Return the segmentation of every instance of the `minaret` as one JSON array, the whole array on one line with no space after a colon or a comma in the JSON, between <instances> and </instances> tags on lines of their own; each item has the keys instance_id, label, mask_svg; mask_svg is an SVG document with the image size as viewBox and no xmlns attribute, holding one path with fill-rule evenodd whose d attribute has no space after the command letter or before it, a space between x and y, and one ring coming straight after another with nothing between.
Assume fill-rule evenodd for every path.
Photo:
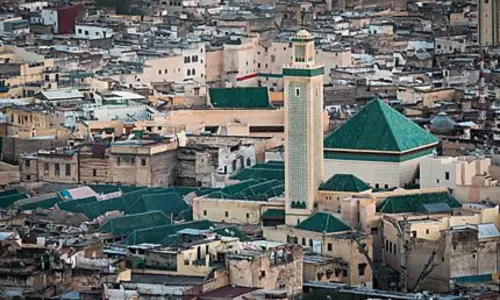
<instances>
[{"instance_id":1,"label":"minaret","mask_svg":"<svg viewBox=\"0 0 500 300\"><path fill-rule=\"evenodd\" d=\"M293 54L291 63L283 67L285 110L285 186L286 208L286 224L295 225L304 220L310 215L314 207L314 202L318 188L322 181L323 165L323 77L324 67L315 63L314 37L305 30L301 30L292 38L293 48Z\"/></svg>"}]
</instances>

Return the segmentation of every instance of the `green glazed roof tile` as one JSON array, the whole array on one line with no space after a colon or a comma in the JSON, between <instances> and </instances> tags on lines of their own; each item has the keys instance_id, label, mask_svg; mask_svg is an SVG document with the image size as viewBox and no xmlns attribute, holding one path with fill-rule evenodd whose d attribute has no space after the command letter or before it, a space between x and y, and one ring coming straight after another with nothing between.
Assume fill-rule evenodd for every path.
<instances>
[{"instance_id":1,"label":"green glazed roof tile","mask_svg":"<svg viewBox=\"0 0 500 300\"><path fill-rule=\"evenodd\" d=\"M44 209L48 209L53 207L54 206L58 203L62 201L59 197L53 197L51 198L45 199L40 201L29 203L27 203L21 206L20 209L25 210L34 210L38 208Z\"/></svg>"},{"instance_id":2,"label":"green glazed roof tile","mask_svg":"<svg viewBox=\"0 0 500 300\"><path fill-rule=\"evenodd\" d=\"M401 114L379 99L375 99L369 103L339 128L327 136L324 141L324 148L343 149L404 152L410 150L423 146L435 144L439 141L436 138L412 121Z\"/></svg>"},{"instance_id":3,"label":"green glazed roof tile","mask_svg":"<svg viewBox=\"0 0 500 300\"><path fill-rule=\"evenodd\" d=\"M350 192L354 192L358 193L370 189L370 186L356 176L351 174L335 174L325 182L320 185L319 190L329 191Z\"/></svg>"},{"instance_id":4,"label":"green glazed roof tile","mask_svg":"<svg viewBox=\"0 0 500 300\"><path fill-rule=\"evenodd\" d=\"M438 193L429 193L419 194L403 195L391 196L387 198L383 201L377 205L377 211L383 213L388 213L392 214L401 213L413 213L421 211L424 204L435 204L442 203L447 205L452 209L458 208L462 206L462 204L449 194L445 192L440 192Z\"/></svg>"},{"instance_id":5,"label":"green glazed roof tile","mask_svg":"<svg viewBox=\"0 0 500 300\"><path fill-rule=\"evenodd\" d=\"M83 204L93 203L98 201L96 197L92 196L93 197L90 197L74 200L61 201L56 204L58 209L61 210L69 212L77 212L77 206Z\"/></svg>"},{"instance_id":6,"label":"green glazed roof tile","mask_svg":"<svg viewBox=\"0 0 500 300\"><path fill-rule=\"evenodd\" d=\"M0 208L7 208L15 202L19 200L28 198L28 196L26 194L22 193L13 193L9 192L9 193L4 194L4 196L0 196Z\"/></svg>"},{"instance_id":7,"label":"green glazed roof tile","mask_svg":"<svg viewBox=\"0 0 500 300\"><path fill-rule=\"evenodd\" d=\"M322 233L330 233L348 231L352 229L346 224L332 215L326 212L317 212L299 224L294 227L297 229Z\"/></svg>"}]
</instances>

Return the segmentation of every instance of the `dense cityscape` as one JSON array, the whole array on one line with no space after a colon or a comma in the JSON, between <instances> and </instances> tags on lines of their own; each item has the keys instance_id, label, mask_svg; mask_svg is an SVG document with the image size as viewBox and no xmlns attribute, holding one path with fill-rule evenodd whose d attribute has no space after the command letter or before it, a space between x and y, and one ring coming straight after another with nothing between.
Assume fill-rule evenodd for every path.
<instances>
[{"instance_id":1,"label":"dense cityscape","mask_svg":"<svg viewBox=\"0 0 500 300\"><path fill-rule=\"evenodd\" d=\"M0 299L181 299L186 300L343 299L425 299L429 300L500 299L500 0L391 0L47 0L0 0Z\"/></svg>"}]
</instances>

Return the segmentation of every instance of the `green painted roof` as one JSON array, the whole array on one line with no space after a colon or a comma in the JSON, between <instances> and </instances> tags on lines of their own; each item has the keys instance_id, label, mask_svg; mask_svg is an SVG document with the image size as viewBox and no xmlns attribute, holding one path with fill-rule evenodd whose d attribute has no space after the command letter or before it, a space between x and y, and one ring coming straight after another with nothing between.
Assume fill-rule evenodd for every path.
<instances>
[{"instance_id":1,"label":"green painted roof","mask_svg":"<svg viewBox=\"0 0 500 300\"><path fill-rule=\"evenodd\" d=\"M182 220L192 220L192 210L190 206L183 199L180 195L175 192L166 193L145 195L144 195L138 200L129 207L126 212L129 214L133 214L155 210L164 212L168 216L174 215L173 219Z\"/></svg>"},{"instance_id":2,"label":"green painted roof","mask_svg":"<svg viewBox=\"0 0 500 300\"><path fill-rule=\"evenodd\" d=\"M214 108L237 109L265 109L272 108L269 99L267 88L263 87L241 87L239 88L210 88L209 90L210 102Z\"/></svg>"},{"instance_id":3,"label":"green painted roof","mask_svg":"<svg viewBox=\"0 0 500 300\"><path fill-rule=\"evenodd\" d=\"M0 208L7 208L15 202L19 200L28 198L28 196L26 194L22 193L15 193L9 192L0 197Z\"/></svg>"},{"instance_id":4,"label":"green painted roof","mask_svg":"<svg viewBox=\"0 0 500 300\"><path fill-rule=\"evenodd\" d=\"M322 233L330 233L348 231L352 229L346 224L332 215L326 212L317 212L299 224L294 227L297 229Z\"/></svg>"},{"instance_id":5,"label":"green painted roof","mask_svg":"<svg viewBox=\"0 0 500 300\"><path fill-rule=\"evenodd\" d=\"M377 205L377 211L383 213L388 213L392 214L401 213L414 213L422 210L422 206L425 204L435 204L440 203L447 204L451 209L458 208L462 206L462 204L449 194L446 192L441 192L437 193L433 193L417 194L405 195L391 196L387 198L383 201Z\"/></svg>"},{"instance_id":6,"label":"green painted roof","mask_svg":"<svg viewBox=\"0 0 500 300\"><path fill-rule=\"evenodd\" d=\"M285 219L285 210L283 209L268 209L262 214L261 219L267 218L278 219Z\"/></svg>"},{"instance_id":7,"label":"green painted roof","mask_svg":"<svg viewBox=\"0 0 500 300\"><path fill-rule=\"evenodd\" d=\"M139 229L133 231L123 243L127 245L135 245L143 243L160 243L165 237L170 235L175 234L179 231L187 228L203 230L209 229L213 224L212 222L205 220L201 221L188 222L179 224L170 224Z\"/></svg>"},{"instance_id":8,"label":"green painted roof","mask_svg":"<svg viewBox=\"0 0 500 300\"><path fill-rule=\"evenodd\" d=\"M56 204L58 209L61 210L71 212L77 212L77 206L83 204L94 203L98 201L96 197L92 196L93 197L89 197L75 200L68 200L59 202Z\"/></svg>"},{"instance_id":9,"label":"green painted roof","mask_svg":"<svg viewBox=\"0 0 500 300\"><path fill-rule=\"evenodd\" d=\"M389 106L379 99L375 99L369 103L339 128L327 136L324 141L324 148L363 150L389 151L402 152L439 142L436 138L412 121Z\"/></svg>"},{"instance_id":10,"label":"green painted roof","mask_svg":"<svg viewBox=\"0 0 500 300\"><path fill-rule=\"evenodd\" d=\"M90 219L92 220L110 211L125 211L128 207L122 197L121 197L89 203L84 204L80 204L76 206L75 210L84 214Z\"/></svg>"},{"instance_id":11,"label":"green painted roof","mask_svg":"<svg viewBox=\"0 0 500 300\"><path fill-rule=\"evenodd\" d=\"M151 211L143 213L127 215L121 217L111 218L98 229L98 232L107 232L112 233L113 237L123 236L127 236L135 230L151 227L170 224L170 220L163 212L159 211Z\"/></svg>"},{"instance_id":12,"label":"green painted roof","mask_svg":"<svg viewBox=\"0 0 500 300\"><path fill-rule=\"evenodd\" d=\"M319 190L331 191L348 192L361 192L370 189L370 186L356 176L351 174L335 174L325 182L320 185Z\"/></svg>"},{"instance_id":13,"label":"green painted roof","mask_svg":"<svg viewBox=\"0 0 500 300\"><path fill-rule=\"evenodd\" d=\"M59 197L54 197L50 198L35 202L27 203L21 206L20 209L25 210L34 210L38 208L44 209L48 209L53 207L54 206L58 203L62 201Z\"/></svg>"}]
</instances>

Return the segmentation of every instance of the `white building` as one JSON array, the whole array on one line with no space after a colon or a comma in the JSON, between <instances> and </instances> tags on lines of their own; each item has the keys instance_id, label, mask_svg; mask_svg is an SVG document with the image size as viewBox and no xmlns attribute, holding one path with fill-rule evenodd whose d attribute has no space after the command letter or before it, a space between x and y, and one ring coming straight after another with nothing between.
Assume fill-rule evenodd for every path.
<instances>
[{"instance_id":1,"label":"white building","mask_svg":"<svg viewBox=\"0 0 500 300\"><path fill-rule=\"evenodd\" d=\"M105 39L110 38L112 37L114 33L113 29L97 24L79 24L75 25L75 34L76 38L83 39L87 39L91 40L98 39Z\"/></svg>"},{"instance_id":2,"label":"white building","mask_svg":"<svg viewBox=\"0 0 500 300\"><path fill-rule=\"evenodd\" d=\"M18 4L18 7L20 11L35 12L39 12L43 10L44 8L48 7L48 2L46 1L36 1L38 2L34 2L22 3Z\"/></svg>"}]
</instances>

